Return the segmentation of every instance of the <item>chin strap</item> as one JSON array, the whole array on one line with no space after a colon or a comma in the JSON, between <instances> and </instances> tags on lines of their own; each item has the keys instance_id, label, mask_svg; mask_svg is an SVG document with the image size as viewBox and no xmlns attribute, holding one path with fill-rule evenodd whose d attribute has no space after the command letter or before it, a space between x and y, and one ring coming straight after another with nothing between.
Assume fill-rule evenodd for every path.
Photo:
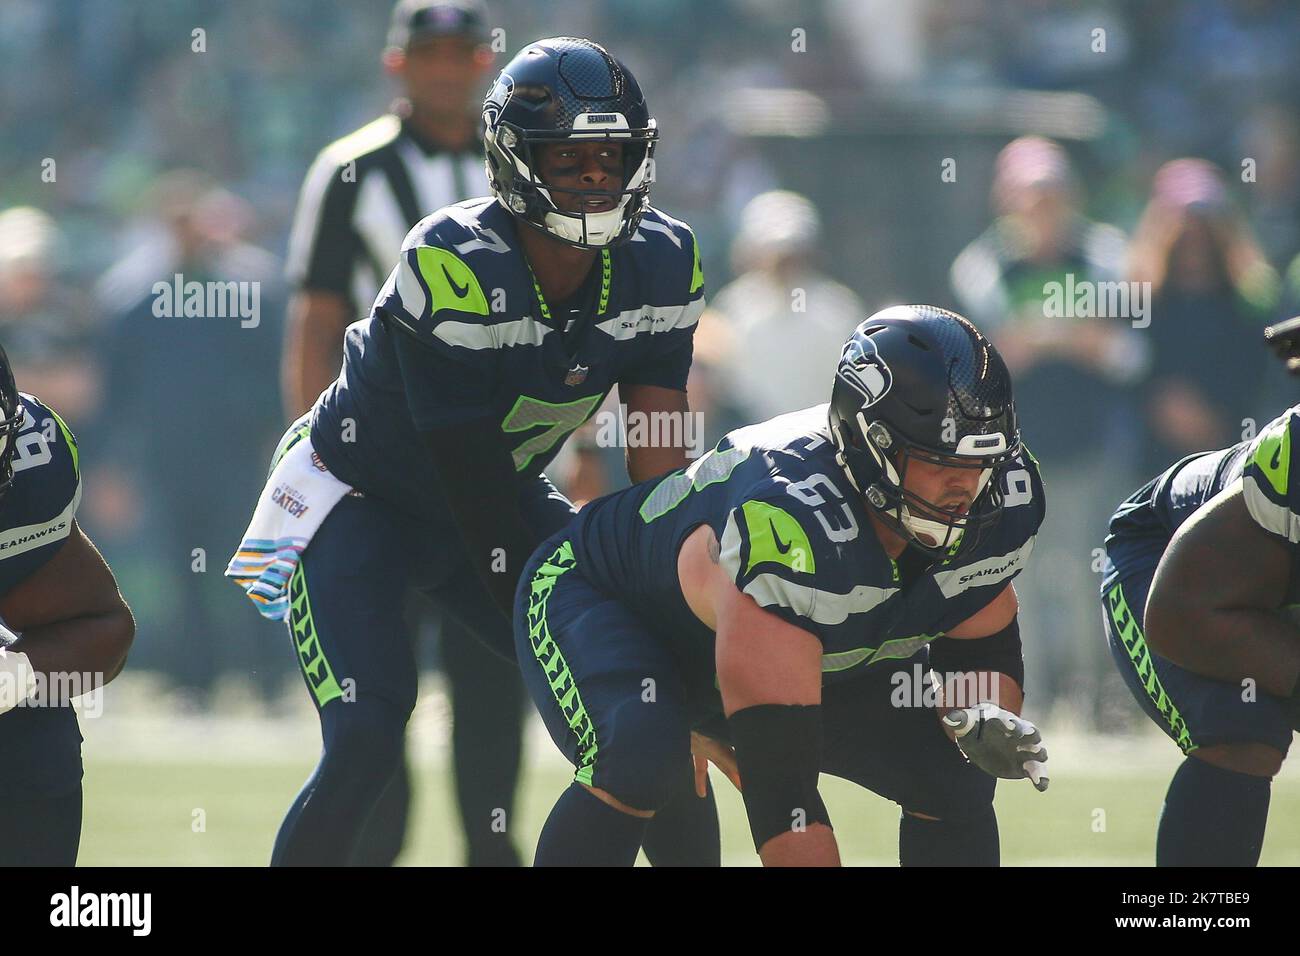
<instances>
[{"instance_id":1,"label":"chin strap","mask_svg":"<svg viewBox=\"0 0 1300 956\"><path fill-rule=\"evenodd\" d=\"M545 213L544 220L547 230L561 239L590 246L606 246L613 243L621 231L624 220L624 210L631 196L625 195L615 208L604 212L569 214L554 211Z\"/></svg>"}]
</instances>

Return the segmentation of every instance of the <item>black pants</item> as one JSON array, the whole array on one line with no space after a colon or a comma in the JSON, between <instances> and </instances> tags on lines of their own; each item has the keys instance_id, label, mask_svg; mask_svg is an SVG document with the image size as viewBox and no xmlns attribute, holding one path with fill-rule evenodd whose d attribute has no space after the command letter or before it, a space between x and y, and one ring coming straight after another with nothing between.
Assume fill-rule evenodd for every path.
<instances>
[{"instance_id":1,"label":"black pants","mask_svg":"<svg viewBox=\"0 0 1300 956\"><path fill-rule=\"evenodd\" d=\"M404 611L410 588L422 590L456 624L442 650L453 699L457 792L471 863L511 863L519 859L511 837L523 718L522 691L517 667L491 653L470 635L509 634L509 626L462 554L455 531L425 524L377 499L347 496L335 506L304 553L290 585L289 632L309 690L320 715L323 745L322 759L287 814L276 842L272 863L328 865L389 862L400 847L409 792L405 758L405 727L417 697L416 661ZM525 516L541 533L563 525L572 514L568 502L543 478L528 487L520 503ZM508 646L508 639L498 636L497 645Z\"/></svg>"},{"instance_id":2,"label":"black pants","mask_svg":"<svg viewBox=\"0 0 1300 956\"><path fill-rule=\"evenodd\" d=\"M47 866L70 867L75 865L78 854L82 820L82 791L80 784L74 791L55 797L37 796L5 797L0 815L0 868L20 866Z\"/></svg>"}]
</instances>

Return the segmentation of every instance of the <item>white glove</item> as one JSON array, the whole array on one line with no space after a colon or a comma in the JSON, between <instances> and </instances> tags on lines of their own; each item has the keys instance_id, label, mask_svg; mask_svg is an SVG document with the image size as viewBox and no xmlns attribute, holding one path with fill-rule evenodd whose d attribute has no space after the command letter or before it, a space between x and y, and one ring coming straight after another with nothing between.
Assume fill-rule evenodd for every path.
<instances>
[{"instance_id":1,"label":"white glove","mask_svg":"<svg viewBox=\"0 0 1300 956\"><path fill-rule=\"evenodd\" d=\"M1029 778L1040 793L1048 788L1050 778L1044 773L1048 755L1038 730L1032 723L990 702L981 702L972 707L952 709L942 717L943 723L954 732L959 747L969 760L990 775L1006 779Z\"/></svg>"}]
</instances>

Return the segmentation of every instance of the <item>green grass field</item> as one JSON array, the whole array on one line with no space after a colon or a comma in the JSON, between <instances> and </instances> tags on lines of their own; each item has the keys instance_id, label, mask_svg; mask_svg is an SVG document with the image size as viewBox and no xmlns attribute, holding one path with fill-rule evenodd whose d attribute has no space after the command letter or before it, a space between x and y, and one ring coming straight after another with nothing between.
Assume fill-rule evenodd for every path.
<instances>
[{"instance_id":1,"label":"green grass field","mask_svg":"<svg viewBox=\"0 0 1300 956\"><path fill-rule=\"evenodd\" d=\"M179 716L129 704L132 688L113 685L105 717L81 720L85 740L85 816L80 862L85 865L265 865L283 812L314 764L318 741L313 715L291 704L289 713L265 715L234 706L222 717ZM1059 727L1043 732L1052 753L1052 785L1043 795L1024 782L1001 782L997 799L1004 865L1151 865L1156 819L1168 781L1180 758L1174 746L1154 733L1133 737L1090 738ZM446 752L445 701L436 690L423 697L413 719L410 750L415 762L416 806L402 863L409 865L458 865L461 853ZM873 794L834 778L823 777L822 787L846 865L892 865L897 863L897 807ZM529 858L543 820L571 773L536 723L528 737L527 768L511 828ZM1286 766L1274 786L1263 864L1300 865L1300 768ZM739 796L715 770L713 781L719 795L725 865L757 865Z\"/></svg>"}]
</instances>

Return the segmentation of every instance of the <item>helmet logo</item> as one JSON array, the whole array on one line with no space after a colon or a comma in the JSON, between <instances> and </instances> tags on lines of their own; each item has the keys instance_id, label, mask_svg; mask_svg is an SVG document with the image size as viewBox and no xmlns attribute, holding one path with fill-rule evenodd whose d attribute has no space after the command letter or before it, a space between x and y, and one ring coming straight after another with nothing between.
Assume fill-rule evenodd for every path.
<instances>
[{"instance_id":1,"label":"helmet logo","mask_svg":"<svg viewBox=\"0 0 1300 956\"><path fill-rule=\"evenodd\" d=\"M498 77L493 87L486 98L483 110L483 117L485 125L489 130L494 129L501 113L510 99L514 88L514 80L509 74L502 72Z\"/></svg>"},{"instance_id":2,"label":"helmet logo","mask_svg":"<svg viewBox=\"0 0 1300 956\"><path fill-rule=\"evenodd\" d=\"M864 401L863 407L869 407L882 399L892 386L892 373L879 354L874 342L866 336L854 336L845 345L836 375L862 396Z\"/></svg>"}]
</instances>

